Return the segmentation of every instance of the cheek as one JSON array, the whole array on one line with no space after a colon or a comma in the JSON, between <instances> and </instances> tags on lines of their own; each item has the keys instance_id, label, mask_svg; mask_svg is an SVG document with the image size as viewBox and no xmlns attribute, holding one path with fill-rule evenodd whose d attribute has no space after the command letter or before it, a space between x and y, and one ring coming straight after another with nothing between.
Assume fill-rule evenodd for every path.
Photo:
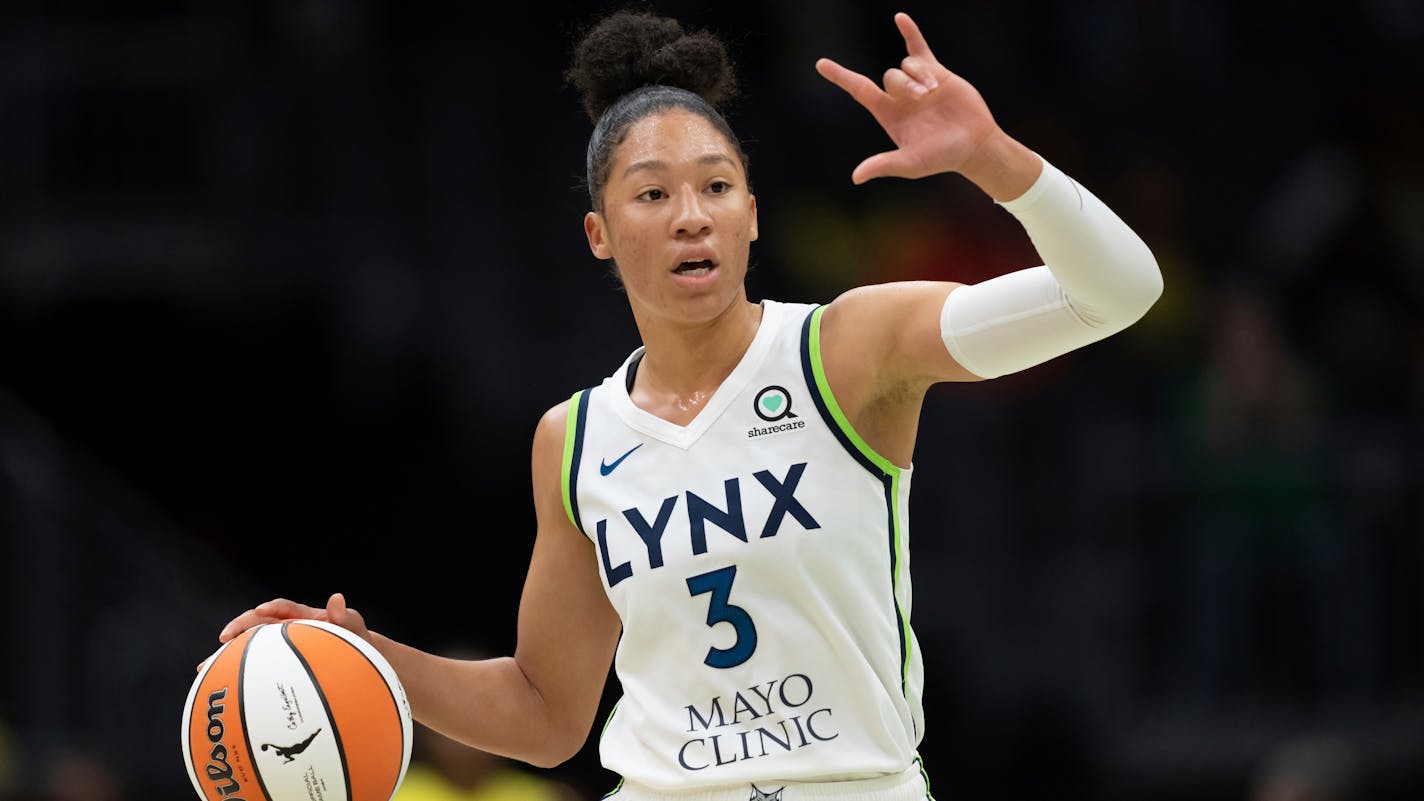
<instances>
[{"instance_id":1,"label":"cheek","mask_svg":"<svg viewBox=\"0 0 1424 801\"><path fill-rule=\"evenodd\" d=\"M617 255L622 258L620 263L638 263L643 259L650 249L649 237L645 231L641 231L635 228L626 229L617 242Z\"/></svg>"},{"instance_id":2,"label":"cheek","mask_svg":"<svg viewBox=\"0 0 1424 801\"><path fill-rule=\"evenodd\" d=\"M647 263L653 248L651 241L653 237L646 228L630 224L625 220L611 228L609 243L613 259L625 284L631 280L637 282L640 275L647 271Z\"/></svg>"},{"instance_id":3,"label":"cheek","mask_svg":"<svg viewBox=\"0 0 1424 801\"><path fill-rule=\"evenodd\" d=\"M736 241L739 248L744 249L749 248L751 242L757 238L756 224L750 218L742 217L737 220L736 235Z\"/></svg>"}]
</instances>

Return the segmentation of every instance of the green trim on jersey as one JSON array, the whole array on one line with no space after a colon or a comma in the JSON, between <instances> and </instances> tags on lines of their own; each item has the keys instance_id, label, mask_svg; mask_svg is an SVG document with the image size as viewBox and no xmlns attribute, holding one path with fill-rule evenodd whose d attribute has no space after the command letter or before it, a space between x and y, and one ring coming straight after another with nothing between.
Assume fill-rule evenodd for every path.
<instances>
[{"instance_id":1,"label":"green trim on jersey","mask_svg":"<svg viewBox=\"0 0 1424 801\"><path fill-rule=\"evenodd\" d=\"M901 668L902 685L907 681L911 658L910 651L913 640L908 616L904 612L898 597L899 565L903 563L903 542L899 509L901 468L870 447L849 422L834 396L826 377L821 353L820 332L821 318L826 306L819 306L811 312L808 345L809 355L817 390L823 403L844 435L864 457L877 467L890 481L889 503L893 529L893 546L896 557L896 568L892 575L892 592L899 618L905 650Z\"/></svg>"},{"instance_id":2,"label":"green trim on jersey","mask_svg":"<svg viewBox=\"0 0 1424 801\"><path fill-rule=\"evenodd\" d=\"M600 741L604 735L605 735L609 725L610 725L621 701L621 698L620 701L614 704L610 711L600 732Z\"/></svg>"},{"instance_id":3,"label":"green trim on jersey","mask_svg":"<svg viewBox=\"0 0 1424 801\"><path fill-rule=\"evenodd\" d=\"M577 439L577 421L586 390L580 390L572 395L569 403L561 469L561 491L564 507L570 521L578 529L579 523L573 509L570 481L573 467L573 457Z\"/></svg>"},{"instance_id":4,"label":"green trim on jersey","mask_svg":"<svg viewBox=\"0 0 1424 801\"><path fill-rule=\"evenodd\" d=\"M915 762L918 766L923 780L925 784L926 794L928 801L935 801L930 788L930 779L924 765L922 757L917 753L915 757Z\"/></svg>"},{"instance_id":5,"label":"green trim on jersey","mask_svg":"<svg viewBox=\"0 0 1424 801\"><path fill-rule=\"evenodd\" d=\"M841 429L861 453L885 473L898 478L900 468L870 447L854 429L843 413L830 388L825 376L820 345L820 329L821 317L826 307L822 306L815 309L812 313L809 342L812 367L818 390L828 409Z\"/></svg>"}]
</instances>

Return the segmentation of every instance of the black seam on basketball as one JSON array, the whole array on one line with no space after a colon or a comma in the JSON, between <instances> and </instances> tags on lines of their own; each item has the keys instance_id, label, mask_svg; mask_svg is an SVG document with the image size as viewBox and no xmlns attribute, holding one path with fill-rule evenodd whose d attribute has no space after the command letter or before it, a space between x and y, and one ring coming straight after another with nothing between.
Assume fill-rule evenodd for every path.
<instances>
[{"instance_id":1,"label":"black seam on basketball","mask_svg":"<svg viewBox=\"0 0 1424 801\"><path fill-rule=\"evenodd\" d=\"M381 671L369 657L358 647L354 646L343 638L336 634L320 627L311 627L340 641L354 650L371 665L372 669L382 678L396 713L398 724L402 721L401 709L399 703ZM406 735L405 728L402 724L400 750L398 754L398 761L403 762L406 746ZM397 787L392 787L391 794L393 795ZM399 771L397 771L397 786L399 783Z\"/></svg>"},{"instance_id":2,"label":"black seam on basketball","mask_svg":"<svg viewBox=\"0 0 1424 801\"><path fill-rule=\"evenodd\" d=\"M264 798L268 799L272 798L265 785L261 770L253 748L253 742L250 736L246 716L244 691L244 683L245 671L248 654L259 631L260 626L249 634L241 655L236 689L234 696L240 723L248 753L248 757L260 790Z\"/></svg>"},{"instance_id":3,"label":"black seam on basketball","mask_svg":"<svg viewBox=\"0 0 1424 801\"><path fill-rule=\"evenodd\" d=\"M340 730L328 701L309 663L292 641L288 633L288 628L292 622L282 622L281 627L281 633L284 641L296 657L311 680L312 685L320 700L326 713L332 729L333 738L338 749L338 754L342 769L347 801L352 801L352 789L347 758L340 734Z\"/></svg>"}]
</instances>

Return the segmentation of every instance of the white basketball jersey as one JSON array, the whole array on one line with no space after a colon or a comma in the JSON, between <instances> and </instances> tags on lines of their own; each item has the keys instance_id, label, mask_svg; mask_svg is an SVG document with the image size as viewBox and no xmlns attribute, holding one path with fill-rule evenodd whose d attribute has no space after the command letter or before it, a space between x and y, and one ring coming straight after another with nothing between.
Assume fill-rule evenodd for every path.
<instances>
[{"instance_id":1,"label":"white basketball jersey","mask_svg":"<svg viewBox=\"0 0 1424 801\"><path fill-rule=\"evenodd\" d=\"M912 766L923 731L921 655L909 625L911 590L907 547L910 470L897 467L870 449L848 424L826 383L819 351L820 307L764 301L760 326L744 357L687 427L674 425L635 406L627 392L627 374L641 350L599 386L575 394L570 404L563 473L566 512L596 547L603 582L624 626L614 664L625 693L604 726L600 745L602 765L631 781L665 790L778 781L833 781L899 773Z\"/></svg>"}]
</instances>

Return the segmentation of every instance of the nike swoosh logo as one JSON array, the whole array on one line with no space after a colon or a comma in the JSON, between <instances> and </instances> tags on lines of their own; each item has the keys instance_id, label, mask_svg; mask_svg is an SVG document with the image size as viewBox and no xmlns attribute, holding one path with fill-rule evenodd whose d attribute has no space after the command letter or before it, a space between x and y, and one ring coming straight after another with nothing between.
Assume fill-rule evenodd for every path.
<instances>
[{"instance_id":1,"label":"nike swoosh logo","mask_svg":"<svg viewBox=\"0 0 1424 801\"><path fill-rule=\"evenodd\" d=\"M608 464L605 460L601 460L599 469L602 476L607 476L613 472L625 459L645 443L639 443L617 458L612 464Z\"/></svg>"}]
</instances>

